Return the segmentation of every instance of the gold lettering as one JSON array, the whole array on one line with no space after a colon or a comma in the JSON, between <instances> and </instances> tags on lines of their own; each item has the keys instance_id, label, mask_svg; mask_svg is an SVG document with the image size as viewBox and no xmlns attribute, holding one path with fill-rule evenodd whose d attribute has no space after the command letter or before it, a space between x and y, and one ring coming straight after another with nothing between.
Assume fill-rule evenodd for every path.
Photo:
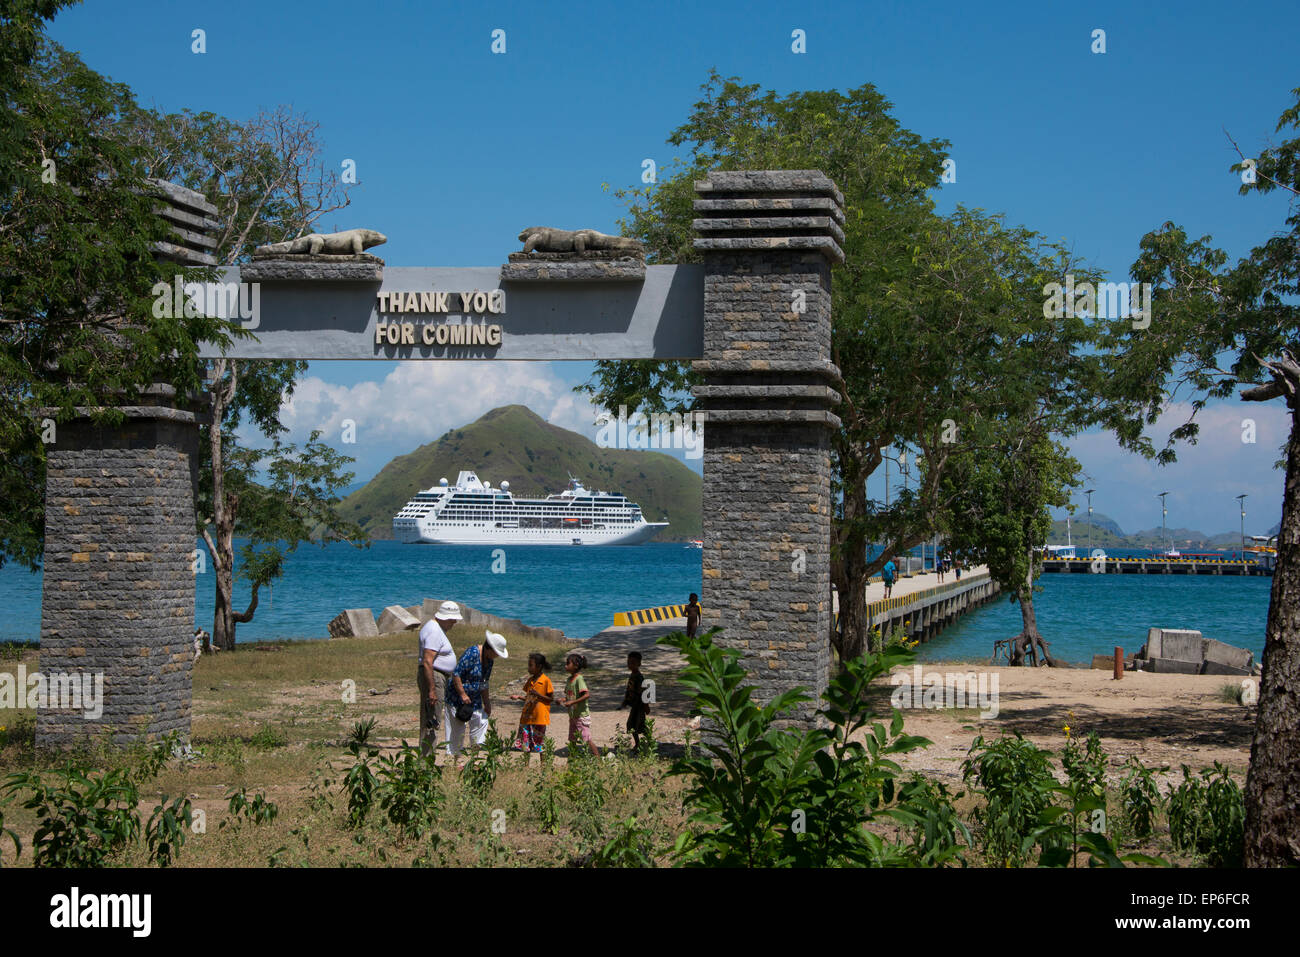
<instances>
[{"instance_id":1,"label":"gold lettering","mask_svg":"<svg viewBox=\"0 0 1300 957\"><path fill-rule=\"evenodd\" d=\"M450 326L450 344L455 345L465 345L467 328L465 323L455 324Z\"/></svg>"},{"instance_id":2,"label":"gold lettering","mask_svg":"<svg viewBox=\"0 0 1300 957\"><path fill-rule=\"evenodd\" d=\"M440 345L447 345L449 337L449 328L448 324L444 323L436 326L436 342Z\"/></svg>"},{"instance_id":3,"label":"gold lettering","mask_svg":"<svg viewBox=\"0 0 1300 957\"><path fill-rule=\"evenodd\" d=\"M467 313L470 311L471 303L473 297L473 293L459 293L462 306L462 313Z\"/></svg>"},{"instance_id":4,"label":"gold lettering","mask_svg":"<svg viewBox=\"0 0 1300 957\"><path fill-rule=\"evenodd\" d=\"M450 311L449 297L449 293L445 292L435 292L435 312L446 313Z\"/></svg>"},{"instance_id":5,"label":"gold lettering","mask_svg":"<svg viewBox=\"0 0 1300 957\"><path fill-rule=\"evenodd\" d=\"M500 345L501 341L501 326L495 324L487 326L487 345L496 347Z\"/></svg>"},{"instance_id":6,"label":"gold lettering","mask_svg":"<svg viewBox=\"0 0 1300 957\"><path fill-rule=\"evenodd\" d=\"M423 343L426 345L433 345L434 341L436 326L432 324L424 324L421 331Z\"/></svg>"},{"instance_id":7,"label":"gold lettering","mask_svg":"<svg viewBox=\"0 0 1300 957\"><path fill-rule=\"evenodd\" d=\"M401 341L403 345L414 345L414 324L408 322L401 325Z\"/></svg>"},{"instance_id":8,"label":"gold lettering","mask_svg":"<svg viewBox=\"0 0 1300 957\"><path fill-rule=\"evenodd\" d=\"M376 326L375 339L375 344L378 345L382 344L385 338L386 330L388 324L384 322L378 322ZM382 299L384 294L380 294Z\"/></svg>"},{"instance_id":9,"label":"gold lettering","mask_svg":"<svg viewBox=\"0 0 1300 957\"><path fill-rule=\"evenodd\" d=\"M498 289L490 292L488 306L488 311L494 314L499 314L505 312L505 301L504 290Z\"/></svg>"},{"instance_id":10,"label":"gold lettering","mask_svg":"<svg viewBox=\"0 0 1300 957\"><path fill-rule=\"evenodd\" d=\"M474 345L480 345L485 344L486 338L486 327L476 323L469 328L469 344Z\"/></svg>"},{"instance_id":11,"label":"gold lettering","mask_svg":"<svg viewBox=\"0 0 1300 957\"><path fill-rule=\"evenodd\" d=\"M429 312L434 310L435 304L435 295L431 292L420 292L420 307L422 312Z\"/></svg>"}]
</instances>

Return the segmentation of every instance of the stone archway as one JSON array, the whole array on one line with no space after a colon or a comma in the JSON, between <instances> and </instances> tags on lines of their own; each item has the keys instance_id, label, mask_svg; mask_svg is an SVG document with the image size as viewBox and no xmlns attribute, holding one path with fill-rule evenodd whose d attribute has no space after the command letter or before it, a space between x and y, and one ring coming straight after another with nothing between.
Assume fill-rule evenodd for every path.
<instances>
[{"instance_id":1,"label":"stone archway","mask_svg":"<svg viewBox=\"0 0 1300 957\"><path fill-rule=\"evenodd\" d=\"M842 261L842 196L830 180L817 171L716 172L697 185L696 224L704 265L674 266L517 258L502 267L393 268L370 256L312 258L296 253L230 270L208 295L221 316L242 316L260 338L230 351L244 358L694 359L706 382L696 391L705 411L708 439L704 456L704 623L723 627L722 641L741 650L763 700L799 684L820 694L829 680L830 433L837 427L838 373L830 360L831 266ZM73 710L39 709L36 742L42 747L67 745L109 731L116 743L189 732L191 701L194 490L198 425L195 414L176 408L168 390L157 390L146 405L128 409L124 428L105 432L80 419L64 426L48 458L41 650L43 672L103 678L102 714L92 720ZM211 242L191 224L215 211L197 194L167 186L174 222L190 224L162 254L184 265L202 264Z\"/></svg>"}]
</instances>

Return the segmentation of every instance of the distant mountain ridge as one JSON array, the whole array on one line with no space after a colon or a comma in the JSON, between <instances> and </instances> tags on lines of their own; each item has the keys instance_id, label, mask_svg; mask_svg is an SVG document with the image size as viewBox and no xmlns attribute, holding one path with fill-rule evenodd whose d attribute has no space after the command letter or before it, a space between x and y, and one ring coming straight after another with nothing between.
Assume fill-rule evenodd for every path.
<instances>
[{"instance_id":1,"label":"distant mountain ridge","mask_svg":"<svg viewBox=\"0 0 1300 957\"><path fill-rule=\"evenodd\" d=\"M1076 547L1122 548L1163 550L1171 544L1178 549L1227 548L1239 547L1242 534L1237 530L1220 533L1211 536L1201 531L1179 527L1161 530L1158 526L1126 535L1114 520L1095 512L1092 521L1071 518L1068 537ZM1047 544L1067 544L1067 522L1062 519L1054 522ZM1268 533L1277 534L1281 524Z\"/></svg>"},{"instance_id":2,"label":"distant mountain ridge","mask_svg":"<svg viewBox=\"0 0 1300 957\"><path fill-rule=\"evenodd\" d=\"M571 475L581 479L588 488L622 493L641 506L646 521L671 523L654 541L683 541L702 537L702 477L678 460L659 452L603 449L584 436L548 423L523 405L510 405L491 410L471 424L447 432L441 438L393 459L362 487L345 497L337 509L340 515L361 525L374 539L392 539L392 517L413 495L445 478L454 483L460 470L474 470L482 480L496 485L508 479L511 493L519 497L541 497L564 490Z\"/></svg>"}]
</instances>

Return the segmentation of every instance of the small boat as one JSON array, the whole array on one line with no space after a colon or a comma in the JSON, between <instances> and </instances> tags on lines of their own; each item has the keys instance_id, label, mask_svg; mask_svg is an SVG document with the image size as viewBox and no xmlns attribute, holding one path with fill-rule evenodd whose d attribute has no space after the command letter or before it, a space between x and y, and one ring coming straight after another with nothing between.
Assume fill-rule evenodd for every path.
<instances>
[{"instance_id":1,"label":"small boat","mask_svg":"<svg viewBox=\"0 0 1300 957\"><path fill-rule=\"evenodd\" d=\"M703 549L703 540L689 540L685 547L689 549Z\"/></svg>"},{"instance_id":2,"label":"small boat","mask_svg":"<svg viewBox=\"0 0 1300 957\"><path fill-rule=\"evenodd\" d=\"M1058 559L1073 559L1077 558L1076 550L1072 543L1072 535L1070 518L1067 514L1067 545L1046 545L1045 548L1046 557Z\"/></svg>"}]
</instances>

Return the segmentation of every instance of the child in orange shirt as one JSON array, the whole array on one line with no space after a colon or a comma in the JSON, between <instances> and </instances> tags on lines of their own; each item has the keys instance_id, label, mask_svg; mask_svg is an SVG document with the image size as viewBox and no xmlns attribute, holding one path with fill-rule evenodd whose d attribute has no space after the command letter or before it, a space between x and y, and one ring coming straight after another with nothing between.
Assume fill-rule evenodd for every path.
<instances>
[{"instance_id":1,"label":"child in orange shirt","mask_svg":"<svg viewBox=\"0 0 1300 957\"><path fill-rule=\"evenodd\" d=\"M553 684L545 672L551 667L542 653L530 653L527 665L530 677L523 688L523 694L514 694L510 696L512 700L521 700L525 702L520 718L518 734L518 745L521 751L541 753L549 722L550 707L553 703Z\"/></svg>"}]
</instances>

